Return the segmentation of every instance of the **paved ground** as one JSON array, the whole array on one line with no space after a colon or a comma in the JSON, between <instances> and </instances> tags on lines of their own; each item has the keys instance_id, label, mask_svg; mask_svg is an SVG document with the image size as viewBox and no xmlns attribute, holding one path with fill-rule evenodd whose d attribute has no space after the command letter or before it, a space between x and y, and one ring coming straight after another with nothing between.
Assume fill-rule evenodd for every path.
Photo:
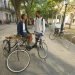
<instances>
[{"instance_id":1,"label":"paved ground","mask_svg":"<svg viewBox=\"0 0 75 75\"><path fill-rule=\"evenodd\" d=\"M16 25L14 24L10 24L12 25L6 25L0 26L0 75L75 75L75 52L73 48L70 49L70 43L67 45L67 43L62 39L55 40L51 40L48 38L48 34L49 34L47 30L45 37L44 37L46 44L47 42L48 48L48 59L47 57L46 62L40 59L37 54L37 52L34 48L33 50L29 52L31 57L31 62L28 68L24 71L20 73L13 73L7 69L5 60L7 59L3 56L2 45L2 41L4 38L4 37L9 35L16 34ZM32 27L27 27L29 28L32 33L33 29L30 29ZM65 46L69 46L67 47Z\"/></svg>"}]
</instances>

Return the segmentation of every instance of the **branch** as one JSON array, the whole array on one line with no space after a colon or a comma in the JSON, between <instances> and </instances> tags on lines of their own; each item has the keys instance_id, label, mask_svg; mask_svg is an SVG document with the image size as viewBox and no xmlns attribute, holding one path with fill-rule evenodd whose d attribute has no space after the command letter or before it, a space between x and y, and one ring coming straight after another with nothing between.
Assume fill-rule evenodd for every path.
<instances>
[{"instance_id":1,"label":"branch","mask_svg":"<svg viewBox=\"0 0 75 75\"><path fill-rule=\"evenodd\" d=\"M32 0L31 2L31 6L30 4L31 7L30 8L31 10L34 0Z\"/></svg>"}]
</instances>

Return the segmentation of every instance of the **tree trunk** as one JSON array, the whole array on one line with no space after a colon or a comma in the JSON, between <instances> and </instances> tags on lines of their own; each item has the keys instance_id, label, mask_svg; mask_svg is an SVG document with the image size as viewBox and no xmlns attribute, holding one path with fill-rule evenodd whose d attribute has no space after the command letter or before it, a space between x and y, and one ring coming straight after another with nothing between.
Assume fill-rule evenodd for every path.
<instances>
[{"instance_id":1,"label":"tree trunk","mask_svg":"<svg viewBox=\"0 0 75 75\"><path fill-rule=\"evenodd\" d=\"M69 24L69 29L71 29L71 24Z\"/></svg>"},{"instance_id":2,"label":"tree trunk","mask_svg":"<svg viewBox=\"0 0 75 75\"><path fill-rule=\"evenodd\" d=\"M71 20L69 26L69 28L70 30L73 22L73 18L74 16L71 12L70 18Z\"/></svg>"},{"instance_id":3,"label":"tree trunk","mask_svg":"<svg viewBox=\"0 0 75 75\"><path fill-rule=\"evenodd\" d=\"M17 9L16 11L16 15L17 21L18 22L21 18L20 10Z\"/></svg>"},{"instance_id":4,"label":"tree trunk","mask_svg":"<svg viewBox=\"0 0 75 75\"><path fill-rule=\"evenodd\" d=\"M15 10L17 22L20 20L20 10L21 2L23 1L19 0L10 0Z\"/></svg>"}]
</instances>

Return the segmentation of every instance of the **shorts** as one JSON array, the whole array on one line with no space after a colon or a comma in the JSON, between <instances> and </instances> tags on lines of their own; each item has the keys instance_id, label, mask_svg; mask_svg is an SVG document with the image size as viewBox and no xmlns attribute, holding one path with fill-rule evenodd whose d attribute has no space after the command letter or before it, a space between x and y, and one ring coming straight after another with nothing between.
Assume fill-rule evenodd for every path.
<instances>
[{"instance_id":1,"label":"shorts","mask_svg":"<svg viewBox=\"0 0 75 75\"><path fill-rule=\"evenodd\" d=\"M35 34L36 38L39 38L43 36L43 34L41 33L36 32Z\"/></svg>"}]
</instances>

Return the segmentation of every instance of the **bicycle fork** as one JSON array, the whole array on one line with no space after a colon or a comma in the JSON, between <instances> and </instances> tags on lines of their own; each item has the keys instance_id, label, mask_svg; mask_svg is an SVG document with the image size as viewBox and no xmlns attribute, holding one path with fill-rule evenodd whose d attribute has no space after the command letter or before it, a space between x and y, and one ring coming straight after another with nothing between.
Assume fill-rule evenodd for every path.
<instances>
[{"instance_id":1,"label":"bicycle fork","mask_svg":"<svg viewBox=\"0 0 75 75\"><path fill-rule=\"evenodd\" d=\"M19 52L17 51L17 56L18 62L20 60L19 56ZM18 44L16 47L17 49L18 50Z\"/></svg>"},{"instance_id":2,"label":"bicycle fork","mask_svg":"<svg viewBox=\"0 0 75 75\"><path fill-rule=\"evenodd\" d=\"M20 60L19 57L19 52L17 50L17 54L18 62Z\"/></svg>"},{"instance_id":3,"label":"bicycle fork","mask_svg":"<svg viewBox=\"0 0 75 75\"><path fill-rule=\"evenodd\" d=\"M39 44L40 48L42 48L42 39L40 39Z\"/></svg>"},{"instance_id":4,"label":"bicycle fork","mask_svg":"<svg viewBox=\"0 0 75 75\"><path fill-rule=\"evenodd\" d=\"M11 50L10 43L10 39L8 42L9 48L8 52L9 54Z\"/></svg>"}]
</instances>

